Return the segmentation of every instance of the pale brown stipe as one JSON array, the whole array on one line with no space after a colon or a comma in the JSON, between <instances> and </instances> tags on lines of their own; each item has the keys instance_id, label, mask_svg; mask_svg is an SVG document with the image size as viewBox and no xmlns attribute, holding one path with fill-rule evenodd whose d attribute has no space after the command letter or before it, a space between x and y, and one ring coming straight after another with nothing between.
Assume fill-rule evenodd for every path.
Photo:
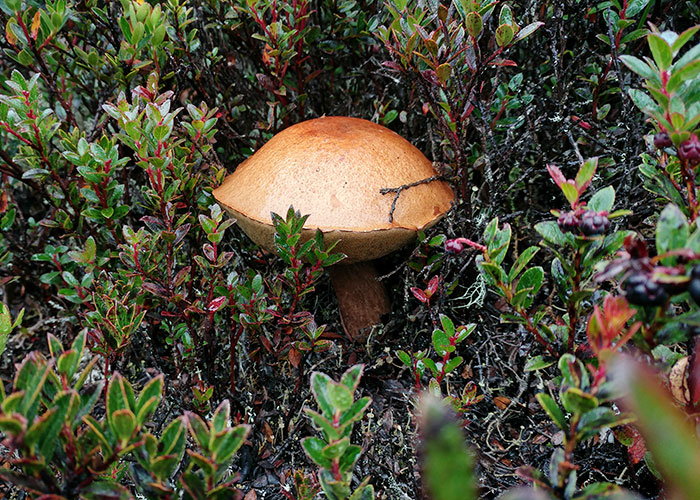
<instances>
[{"instance_id":1,"label":"pale brown stipe","mask_svg":"<svg viewBox=\"0 0 700 500\"><path fill-rule=\"evenodd\" d=\"M414 239L416 232L433 224L449 209L454 196L448 184L442 181L434 181L404 190L398 199L392 220L390 216L394 193L382 195L379 190L417 182L436 175L431 163L419 150L393 131L365 120L346 117L324 117L296 124L277 134L253 155L237 167L213 193L218 202L237 220L240 227L262 248L274 252L274 233L270 213L285 214L291 205L302 214L310 214L305 225L305 237L311 237L317 228L323 231L326 244L341 239L336 250L349 256L340 265L372 260L392 252ZM359 310L356 306L345 307L337 290L346 331L353 337L357 337L357 330L378 322L380 314L388 312L388 300L379 300L377 305L381 312L369 313L372 318L370 322L365 318L360 326L344 313L344 309L352 316L368 316L349 312ZM362 286L382 286L374 279L375 285L366 283ZM358 274L368 276L366 271Z\"/></svg>"}]
</instances>

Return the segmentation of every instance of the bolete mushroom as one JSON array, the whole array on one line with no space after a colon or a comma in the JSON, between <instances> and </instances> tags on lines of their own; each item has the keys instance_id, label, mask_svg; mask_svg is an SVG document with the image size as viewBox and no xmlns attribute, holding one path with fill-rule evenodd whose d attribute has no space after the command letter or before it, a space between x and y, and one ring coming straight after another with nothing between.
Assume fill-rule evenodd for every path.
<instances>
[{"instance_id":1,"label":"bolete mushroom","mask_svg":"<svg viewBox=\"0 0 700 500\"><path fill-rule=\"evenodd\" d=\"M346 259L328 269L339 304L343 327L348 335L356 339L365 328L380 322L381 315L390 311L388 297L370 261L391 253L415 238L417 232L433 224L449 209L454 197L453 191L445 181L430 178L437 176L432 163L415 147L393 131L366 120L346 117L322 117L294 125L277 134L254 154L238 166L213 193L218 203L234 217L244 232L257 244L268 251L274 251L274 230L270 213L285 214L290 206L303 214L310 214L304 227L304 237L310 237L321 229L327 243L340 240L334 251L346 254ZM402 190L382 194L382 188L398 188Z\"/></svg>"}]
</instances>

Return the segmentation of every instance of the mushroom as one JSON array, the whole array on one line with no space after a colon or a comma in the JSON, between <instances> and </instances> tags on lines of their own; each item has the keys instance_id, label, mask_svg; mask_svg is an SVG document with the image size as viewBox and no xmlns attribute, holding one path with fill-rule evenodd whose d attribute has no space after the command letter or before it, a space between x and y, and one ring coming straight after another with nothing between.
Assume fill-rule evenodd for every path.
<instances>
[{"instance_id":1,"label":"mushroom","mask_svg":"<svg viewBox=\"0 0 700 500\"><path fill-rule=\"evenodd\" d=\"M449 209L454 198L453 191L445 181L430 178L437 176L432 163L415 147L393 131L363 119L325 116L293 125L277 134L254 154L238 166L213 193L218 203L232 215L246 234L265 250L274 251L274 230L270 213L284 214L290 206L303 214L310 214L303 229L303 237L310 238L320 229L327 243L340 240L334 251L345 253L348 258L328 268L339 305L343 327L351 338L358 339L364 329L380 322L380 317L390 311L389 300L371 261L395 251L415 238L417 232L432 225ZM382 195L382 188L402 188L400 189Z\"/></svg>"}]
</instances>

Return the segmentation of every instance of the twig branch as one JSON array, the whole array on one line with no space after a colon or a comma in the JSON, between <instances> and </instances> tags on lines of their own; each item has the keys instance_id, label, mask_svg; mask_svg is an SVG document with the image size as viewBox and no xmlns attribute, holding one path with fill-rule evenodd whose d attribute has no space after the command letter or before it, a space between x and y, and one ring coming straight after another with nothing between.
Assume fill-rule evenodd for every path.
<instances>
[{"instance_id":1,"label":"twig branch","mask_svg":"<svg viewBox=\"0 0 700 500\"><path fill-rule=\"evenodd\" d=\"M402 185L397 187L389 188L381 188L379 192L383 195L390 193L395 193L392 204L389 216L389 221L393 223L393 216L396 206L399 197L404 190L407 189L439 180L446 180L444 176L439 175L427 178L407 184Z\"/></svg>"}]
</instances>

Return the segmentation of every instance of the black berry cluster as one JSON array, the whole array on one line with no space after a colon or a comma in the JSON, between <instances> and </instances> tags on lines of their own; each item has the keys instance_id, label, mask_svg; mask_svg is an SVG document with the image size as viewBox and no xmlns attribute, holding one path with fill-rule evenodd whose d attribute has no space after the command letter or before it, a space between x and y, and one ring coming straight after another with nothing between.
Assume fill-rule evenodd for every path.
<instances>
[{"instance_id":1,"label":"black berry cluster","mask_svg":"<svg viewBox=\"0 0 700 500\"><path fill-rule=\"evenodd\" d=\"M587 236L594 236L604 234L611 224L606 214L601 212L587 211L582 214L581 218L580 229L583 234Z\"/></svg>"},{"instance_id":2,"label":"black berry cluster","mask_svg":"<svg viewBox=\"0 0 700 500\"><path fill-rule=\"evenodd\" d=\"M682 264L674 268L657 266L654 270L655 274L650 271L638 271L632 274L624 281L623 286L628 302L642 306L657 306L665 304L669 297L683 293L687 291L696 304L700 305L700 263L692 268L688 277ZM683 280L670 280L664 281L664 276L675 277L683 277ZM661 277L657 279L653 278L661 273Z\"/></svg>"},{"instance_id":3,"label":"black berry cluster","mask_svg":"<svg viewBox=\"0 0 700 500\"><path fill-rule=\"evenodd\" d=\"M595 236L604 234L611 224L607 216L607 212L599 212L588 210L577 210L577 211L562 213L557 220L558 225L561 231L565 233L570 232L579 232L586 236Z\"/></svg>"},{"instance_id":4,"label":"black berry cluster","mask_svg":"<svg viewBox=\"0 0 700 500\"><path fill-rule=\"evenodd\" d=\"M651 274L641 272L630 275L624 283L624 287L627 300L632 304L643 306L658 306L663 304L667 301L669 297L668 293L663 286L653 280Z\"/></svg>"},{"instance_id":5,"label":"black berry cluster","mask_svg":"<svg viewBox=\"0 0 700 500\"><path fill-rule=\"evenodd\" d=\"M696 135L692 135L690 139L684 142L679 146L678 151L678 155L679 159L686 161L692 166L700 164L700 141Z\"/></svg>"}]
</instances>

